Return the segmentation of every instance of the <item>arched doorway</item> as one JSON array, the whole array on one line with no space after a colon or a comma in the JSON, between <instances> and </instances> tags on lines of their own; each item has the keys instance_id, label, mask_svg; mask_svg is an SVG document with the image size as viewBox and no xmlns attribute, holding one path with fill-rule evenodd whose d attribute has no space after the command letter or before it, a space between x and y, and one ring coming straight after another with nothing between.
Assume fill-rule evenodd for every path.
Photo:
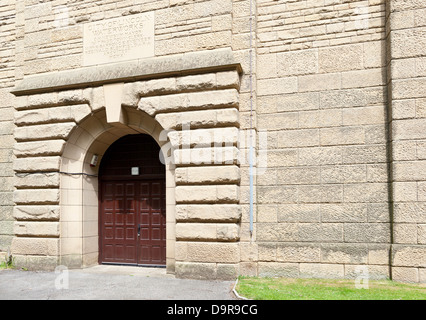
<instances>
[{"instance_id":1,"label":"arched doorway","mask_svg":"<svg viewBox=\"0 0 426 320\"><path fill-rule=\"evenodd\" d=\"M124 136L112 144L102 158L99 171L99 263L108 264L121 264L155 266L166 266L166 196L165 167L160 160L160 148L156 142L151 136L142 134Z\"/></svg>"}]
</instances>

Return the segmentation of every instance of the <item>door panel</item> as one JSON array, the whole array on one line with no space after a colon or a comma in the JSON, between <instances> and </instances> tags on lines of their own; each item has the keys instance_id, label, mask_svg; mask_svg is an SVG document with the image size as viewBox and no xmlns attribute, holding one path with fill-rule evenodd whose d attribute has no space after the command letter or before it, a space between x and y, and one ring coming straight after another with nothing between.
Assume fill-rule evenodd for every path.
<instances>
[{"instance_id":1,"label":"door panel","mask_svg":"<svg viewBox=\"0 0 426 320\"><path fill-rule=\"evenodd\" d=\"M136 226L136 209L137 201L135 198L135 182L110 181L103 182L101 188L102 192L101 199L101 261L107 263L112 263L135 264L137 261L137 254L136 243L137 239L135 231Z\"/></svg>"},{"instance_id":2,"label":"door panel","mask_svg":"<svg viewBox=\"0 0 426 320\"><path fill-rule=\"evenodd\" d=\"M141 192L139 204L140 204L140 220L141 228L139 264L146 264L165 265L166 261L166 243L165 232L163 233L166 227L165 210L165 185L164 181L157 180L139 182Z\"/></svg>"}]
</instances>

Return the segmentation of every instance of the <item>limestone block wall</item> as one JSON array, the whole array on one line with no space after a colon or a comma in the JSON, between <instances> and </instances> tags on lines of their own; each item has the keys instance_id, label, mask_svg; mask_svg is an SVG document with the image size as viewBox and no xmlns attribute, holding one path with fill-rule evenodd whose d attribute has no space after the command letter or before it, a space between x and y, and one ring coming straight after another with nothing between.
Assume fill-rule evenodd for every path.
<instances>
[{"instance_id":1,"label":"limestone block wall","mask_svg":"<svg viewBox=\"0 0 426 320\"><path fill-rule=\"evenodd\" d=\"M265 174L257 176L257 217L255 229L256 243L246 257L246 273L270 276L354 278L366 270L372 278L388 277L391 227L388 203L387 142L387 122L385 1L257 1L257 74L257 130L268 129L268 167Z\"/></svg>"},{"instance_id":2,"label":"limestone block wall","mask_svg":"<svg viewBox=\"0 0 426 320\"><path fill-rule=\"evenodd\" d=\"M13 129L14 131L13 116L14 96L9 92L14 85L15 69L16 63L15 46L17 35L16 28L15 1L3 1L0 5L0 33L2 41L0 48L0 148L0 252L6 252L10 248L10 244L13 236L13 219L12 215L13 207L13 153L11 147L13 144Z\"/></svg>"},{"instance_id":3,"label":"limestone block wall","mask_svg":"<svg viewBox=\"0 0 426 320\"><path fill-rule=\"evenodd\" d=\"M19 96L15 116L15 137L16 141L14 152L16 158L14 162L15 177L14 184L16 189L14 193L14 216L15 220L14 229L15 237L12 243L11 250L17 266L22 266L32 269L48 269L60 264L61 249L60 244L60 237L67 234L61 227L61 221L67 220L65 215L61 215L61 173L62 156L67 141L76 125L93 111L91 100L83 97L83 90L60 93L44 93L28 96Z\"/></svg>"},{"instance_id":4,"label":"limestone block wall","mask_svg":"<svg viewBox=\"0 0 426 320\"><path fill-rule=\"evenodd\" d=\"M69 170L97 175L87 163L94 151L100 154L117 138L127 133L148 132L158 140L171 164L167 170L168 245L167 262L169 270L183 277L216 277L231 278L238 274L268 276L355 278L359 275L417 282L425 282L425 140L425 4L416 0L206 0L34 1L1 0L0 14L0 95L0 252L11 247L19 263L41 268L59 263L80 266L96 263L97 252L96 203L87 200L97 196L96 178L70 177L59 172ZM154 13L154 54L151 58L91 66L84 65L84 29L87 24L120 17L130 17L141 13ZM250 185L248 154L250 141L255 151L253 189ZM107 84L121 92L121 101L107 104ZM118 106L119 117L108 123L110 106ZM253 203L253 220L250 216L251 199ZM253 139L247 132L254 127ZM79 195L75 203L72 194Z\"/></svg>"},{"instance_id":5,"label":"limestone block wall","mask_svg":"<svg viewBox=\"0 0 426 320\"><path fill-rule=\"evenodd\" d=\"M66 3L59 1L52 1L40 3L36 1L16 1L16 6L18 21L17 25L22 35L17 47L17 54L22 64L21 75L27 75L60 70L66 70L83 66L83 24L146 12L155 12L155 55L159 56L218 48L231 46L233 37L232 29L234 5L232 0L205 0L201 1L161 0L111 1L91 0ZM61 55L56 54L60 51Z\"/></svg>"},{"instance_id":6,"label":"limestone block wall","mask_svg":"<svg viewBox=\"0 0 426 320\"><path fill-rule=\"evenodd\" d=\"M388 77L391 114L390 121L391 134L392 168L392 200L393 230L392 277L397 280L420 282L426 282L426 224L425 188L426 172L426 118L426 82L425 77L426 49L426 23L425 19L426 5L423 1L393 1L389 1L387 16L387 35L389 40L388 69Z\"/></svg>"}]
</instances>

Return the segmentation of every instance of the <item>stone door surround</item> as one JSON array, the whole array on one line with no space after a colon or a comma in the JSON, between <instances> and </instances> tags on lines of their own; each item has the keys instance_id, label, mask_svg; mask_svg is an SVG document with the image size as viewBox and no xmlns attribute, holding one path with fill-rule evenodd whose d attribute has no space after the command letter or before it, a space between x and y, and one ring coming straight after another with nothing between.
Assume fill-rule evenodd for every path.
<instances>
[{"instance_id":1,"label":"stone door surround","mask_svg":"<svg viewBox=\"0 0 426 320\"><path fill-rule=\"evenodd\" d=\"M88 67L27 77L12 90L18 100L15 116L15 185L14 200L15 236L12 243L12 252L18 265L39 269L65 265L69 267L86 267L98 262L98 166L92 167L89 162L96 153L101 158L111 144L124 135L142 133L151 135L161 147L166 165L167 271L183 277L192 277L209 272L212 278L233 278L238 274L239 254L239 226L241 215L239 190L240 174L238 159L239 97L241 66L234 58L231 49L220 49Z\"/></svg>"}]
</instances>

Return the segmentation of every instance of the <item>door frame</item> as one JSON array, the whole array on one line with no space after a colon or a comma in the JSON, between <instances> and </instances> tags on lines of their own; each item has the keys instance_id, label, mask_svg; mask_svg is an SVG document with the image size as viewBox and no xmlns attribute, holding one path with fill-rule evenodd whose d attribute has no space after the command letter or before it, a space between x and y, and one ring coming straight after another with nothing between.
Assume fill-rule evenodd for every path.
<instances>
[{"instance_id":1,"label":"door frame","mask_svg":"<svg viewBox=\"0 0 426 320\"><path fill-rule=\"evenodd\" d=\"M86 268L99 264L99 168L103 157L111 145L120 138L130 134L146 134L152 137L160 148L170 143L161 138L162 128L155 119L140 111L125 107L128 118L135 122L135 126L117 128L107 124L106 119L105 109L101 109L83 120L73 132L65 145L64 150L59 162L59 172L82 173L77 175L60 174L60 206L56 208L52 206L49 210L60 210L60 222L61 234L59 244L58 263L71 268ZM175 209L176 204L175 197L175 171L176 167L173 162L165 162L166 198L166 273L175 275L176 259L175 245L176 243L175 228L176 224ZM100 160L94 167L91 162L94 155L99 155Z\"/></svg>"}]
</instances>

